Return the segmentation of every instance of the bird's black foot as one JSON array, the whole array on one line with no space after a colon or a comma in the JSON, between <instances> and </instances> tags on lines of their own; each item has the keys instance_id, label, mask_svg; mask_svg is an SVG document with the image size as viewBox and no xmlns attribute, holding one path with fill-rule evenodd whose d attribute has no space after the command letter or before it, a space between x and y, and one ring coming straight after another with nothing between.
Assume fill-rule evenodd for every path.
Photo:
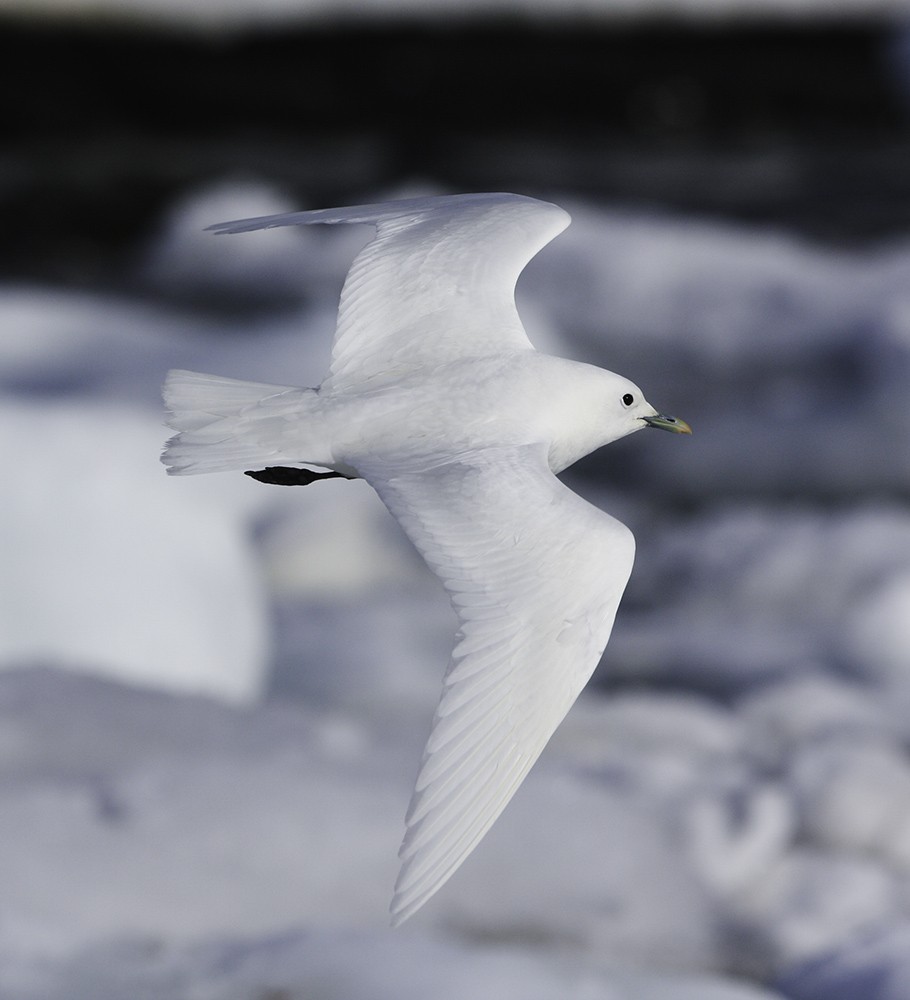
<instances>
[{"instance_id":1,"label":"bird's black foot","mask_svg":"<svg viewBox=\"0 0 910 1000\"><path fill-rule=\"evenodd\" d=\"M301 485L308 485L318 480L334 478L348 478L339 473L331 471L322 473L316 472L306 469L300 469L288 467L266 467L265 469L256 471L245 471L244 474L262 483L288 486Z\"/></svg>"}]
</instances>

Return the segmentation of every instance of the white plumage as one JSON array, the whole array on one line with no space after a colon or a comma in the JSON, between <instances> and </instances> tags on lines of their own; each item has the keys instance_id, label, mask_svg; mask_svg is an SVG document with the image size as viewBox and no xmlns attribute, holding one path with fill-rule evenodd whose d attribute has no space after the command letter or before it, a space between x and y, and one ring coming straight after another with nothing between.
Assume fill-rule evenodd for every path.
<instances>
[{"instance_id":1,"label":"white plumage","mask_svg":"<svg viewBox=\"0 0 910 1000\"><path fill-rule=\"evenodd\" d=\"M459 621L455 646L410 806L392 909L393 924L410 917L453 874L500 814L589 678L608 640L618 605L631 570L635 542L627 528L571 492L553 475L596 448L647 425L688 433L686 423L656 413L633 382L601 369L538 354L527 339L514 305L514 282L529 259L568 224L569 216L555 206L512 194L476 194L280 215L213 226L224 234L295 224L372 222L377 234L355 259L343 289L329 373L318 389L272 386L180 371L170 373L164 392L175 434L162 457L172 473L268 469L267 477L312 467L368 480L445 586Z\"/></svg>"}]
</instances>

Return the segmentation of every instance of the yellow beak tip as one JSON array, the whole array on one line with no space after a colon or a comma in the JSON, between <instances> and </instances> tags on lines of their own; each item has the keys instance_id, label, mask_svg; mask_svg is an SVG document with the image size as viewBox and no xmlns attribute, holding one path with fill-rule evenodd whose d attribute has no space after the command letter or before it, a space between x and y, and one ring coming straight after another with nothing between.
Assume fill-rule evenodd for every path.
<instances>
[{"instance_id":1,"label":"yellow beak tip","mask_svg":"<svg viewBox=\"0 0 910 1000\"><path fill-rule=\"evenodd\" d=\"M662 414L657 414L653 416L641 418L650 426L670 431L675 433L686 434L692 434L692 429L688 423L678 418Z\"/></svg>"}]
</instances>

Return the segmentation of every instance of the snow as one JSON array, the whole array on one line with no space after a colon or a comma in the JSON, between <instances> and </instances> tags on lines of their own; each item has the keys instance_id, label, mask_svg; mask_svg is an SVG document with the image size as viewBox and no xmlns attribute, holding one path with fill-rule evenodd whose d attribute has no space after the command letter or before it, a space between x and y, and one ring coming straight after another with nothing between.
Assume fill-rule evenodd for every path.
<instances>
[{"instance_id":1,"label":"snow","mask_svg":"<svg viewBox=\"0 0 910 1000\"><path fill-rule=\"evenodd\" d=\"M910 692L910 666L906 654L908 596L906 583L910 560L910 515L901 505L863 504L822 517L810 507L765 502L761 505L721 503L691 517L683 528L650 520L638 530L650 532L649 546L640 546L628 597L635 610L618 620L614 638L640 672L697 672L704 683L727 685L747 677L753 680L824 662L874 683L906 707ZM654 580L666 581L658 593ZM727 637L735 637L731 650Z\"/></svg>"},{"instance_id":2,"label":"snow","mask_svg":"<svg viewBox=\"0 0 910 1000\"><path fill-rule=\"evenodd\" d=\"M260 380L315 382L327 356L334 300L358 240L295 232L229 238L199 237L201 224L290 207L284 194L247 182L188 194L149 235L128 295L0 285L0 841L0 994L13 1000L269 996L422 997L578 996L614 1000L904 1000L910 989L910 614L910 521L903 402L910 357L906 244L839 253L786 235L569 203L577 223L539 258L520 287L520 305L558 351L616 366L647 387L649 399L693 423L691 442L645 433L605 450L572 484L634 527L638 564L602 666L514 801L469 862L417 918L393 934L385 922L403 816L454 628L443 593L366 486L336 481L298 490L269 489L236 475L169 480L157 460L165 435L157 389L168 367L192 367Z\"/></svg>"},{"instance_id":3,"label":"snow","mask_svg":"<svg viewBox=\"0 0 910 1000\"><path fill-rule=\"evenodd\" d=\"M161 425L148 413L109 403L31 401L0 405L0 460L7 471L0 528L0 665L54 664L174 690L217 693L234 700L260 695L267 654L266 611L253 552L242 531L240 517L222 500L219 509L206 501L212 490L169 491L150 459L160 445Z\"/></svg>"},{"instance_id":4,"label":"snow","mask_svg":"<svg viewBox=\"0 0 910 1000\"><path fill-rule=\"evenodd\" d=\"M516 995L531 1000L562 1000L566 995L591 1000L779 1000L779 994L717 978L693 977L681 981L631 974L609 976L591 965L568 961L552 962L529 950L512 947L481 951L435 938L398 937L355 931L338 934L318 932L290 932L254 942L238 939L181 949L159 949L142 942L127 942L89 953L52 969L5 977L16 984L15 996L24 1000L107 1000L133 994L137 980L142 983L142 997L151 1000L183 1000L187 997L221 1000L257 996L306 998L343 997L347 1000L398 1000L402 997L433 997L442 1000L493 1000Z\"/></svg>"}]
</instances>

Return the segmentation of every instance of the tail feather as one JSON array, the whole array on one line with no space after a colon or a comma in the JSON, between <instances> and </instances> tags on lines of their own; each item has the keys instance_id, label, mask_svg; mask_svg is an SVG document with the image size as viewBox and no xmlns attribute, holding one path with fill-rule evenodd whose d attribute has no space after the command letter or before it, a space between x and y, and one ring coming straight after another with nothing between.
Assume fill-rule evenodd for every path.
<instances>
[{"instance_id":1,"label":"tail feather","mask_svg":"<svg viewBox=\"0 0 910 1000\"><path fill-rule=\"evenodd\" d=\"M281 463L308 464L304 458L283 455L281 434L274 431L288 427L285 412L305 409L303 399L310 390L252 382L181 370L169 372L163 388L163 396L168 412L167 425L177 432L167 443L160 460L168 467L168 473L177 475L242 470Z\"/></svg>"},{"instance_id":2,"label":"tail feather","mask_svg":"<svg viewBox=\"0 0 910 1000\"><path fill-rule=\"evenodd\" d=\"M168 425L177 431L190 430L211 422L213 418L236 415L247 407L254 406L266 397L288 391L290 387L254 382L183 370L171 370L167 375L162 392L165 404L169 412Z\"/></svg>"}]
</instances>

